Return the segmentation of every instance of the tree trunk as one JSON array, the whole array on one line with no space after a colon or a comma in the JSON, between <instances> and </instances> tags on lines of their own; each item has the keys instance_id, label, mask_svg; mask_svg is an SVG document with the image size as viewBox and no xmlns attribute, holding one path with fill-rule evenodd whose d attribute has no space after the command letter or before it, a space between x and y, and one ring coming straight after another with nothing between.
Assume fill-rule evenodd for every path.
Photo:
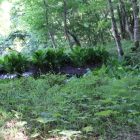
<instances>
[{"instance_id":1,"label":"tree trunk","mask_svg":"<svg viewBox=\"0 0 140 140\"><path fill-rule=\"evenodd\" d=\"M138 31L139 33L138 20L138 14L137 9L136 0L131 0L133 8L134 22L134 45L135 51L139 46L139 38Z\"/></svg>"},{"instance_id":2,"label":"tree trunk","mask_svg":"<svg viewBox=\"0 0 140 140\"><path fill-rule=\"evenodd\" d=\"M121 14L121 10L120 10L119 6L117 6L117 10L120 24L120 28L121 36L122 39L126 39L125 34L125 26L124 22L125 22L123 18L124 15Z\"/></svg>"},{"instance_id":3,"label":"tree trunk","mask_svg":"<svg viewBox=\"0 0 140 140\"><path fill-rule=\"evenodd\" d=\"M79 41L75 35L68 31L68 32L73 38L76 44L76 45L81 47L81 45Z\"/></svg>"},{"instance_id":4,"label":"tree trunk","mask_svg":"<svg viewBox=\"0 0 140 140\"><path fill-rule=\"evenodd\" d=\"M57 46L55 42L53 29L51 27L49 30L49 34L54 48L55 50L57 47Z\"/></svg>"},{"instance_id":5,"label":"tree trunk","mask_svg":"<svg viewBox=\"0 0 140 140\"><path fill-rule=\"evenodd\" d=\"M140 0L139 1L139 19L140 17Z\"/></svg>"},{"instance_id":6,"label":"tree trunk","mask_svg":"<svg viewBox=\"0 0 140 140\"><path fill-rule=\"evenodd\" d=\"M67 25L67 12L66 14L67 10L66 0L63 0L64 6L64 16L63 14L64 18L64 33L65 31L66 38L71 49L72 49L72 46L69 35L68 36Z\"/></svg>"},{"instance_id":7,"label":"tree trunk","mask_svg":"<svg viewBox=\"0 0 140 140\"><path fill-rule=\"evenodd\" d=\"M124 54L124 52L123 52L121 43L119 34L118 33L118 32L115 19L114 17L114 13L112 4L111 0L108 0L108 3L110 11L111 18L113 31L114 32L114 36L116 43L118 51L118 55L121 56L125 55Z\"/></svg>"},{"instance_id":8,"label":"tree trunk","mask_svg":"<svg viewBox=\"0 0 140 140\"><path fill-rule=\"evenodd\" d=\"M121 14L122 20L122 24L124 32L125 38L127 37L126 34L126 25L125 16L123 12L122 11L122 7L120 7L121 9Z\"/></svg>"},{"instance_id":9,"label":"tree trunk","mask_svg":"<svg viewBox=\"0 0 140 140\"><path fill-rule=\"evenodd\" d=\"M126 23L126 27L128 31L130 38L130 39L134 39L134 37L132 36L134 36L132 32L131 31L129 24L128 19L125 8L124 4L122 0L119 0L119 1L121 5L122 11L124 15Z\"/></svg>"},{"instance_id":10,"label":"tree trunk","mask_svg":"<svg viewBox=\"0 0 140 140\"><path fill-rule=\"evenodd\" d=\"M57 46L55 42L54 36L53 29L49 27L48 14L48 9L47 11L48 7L48 6L45 0L43 0L44 5L46 8L45 12L46 16L46 23L48 30L51 41L53 45L54 49L58 47Z\"/></svg>"}]
</instances>

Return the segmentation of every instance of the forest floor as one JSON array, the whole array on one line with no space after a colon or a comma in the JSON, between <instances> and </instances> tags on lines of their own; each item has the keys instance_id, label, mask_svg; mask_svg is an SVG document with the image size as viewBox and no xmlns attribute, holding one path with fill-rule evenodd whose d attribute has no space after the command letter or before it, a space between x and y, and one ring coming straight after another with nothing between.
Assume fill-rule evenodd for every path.
<instances>
[{"instance_id":1,"label":"forest floor","mask_svg":"<svg viewBox=\"0 0 140 140\"><path fill-rule=\"evenodd\" d=\"M66 74L69 78L70 77L74 75L77 77L81 77L82 76L86 73L87 73L88 68L89 69L92 70L96 68L100 68L101 66L100 62L99 64L86 64L85 66L77 67L71 64L68 64L59 68L54 68L52 71L50 68L46 67L43 69L41 69L41 70L35 67L30 67L27 71L22 74L22 76L28 76L32 75L36 77L37 76L41 74L44 74L49 73L49 72L58 74L58 73L62 74ZM16 77L16 74L10 74L10 75L6 73L1 72L0 75L0 79L7 79L11 78L9 79Z\"/></svg>"},{"instance_id":2,"label":"forest floor","mask_svg":"<svg viewBox=\"0 0 140 140\"><path fill-rule=\"evenodd\" d=\"M84 66L78 67L71 64L67 64L67 65L60 67L60 70L59 68L55 68L52 70L49 68L45 68L41 70L41 73L45 74L49 72L55 73L58 74L56 73L65 74L69 77L73 76L74 75L78 77L83 76L86 72L87 74L87 70L89 69L92 70L96 68L100 68L102 64L87 64ZM36 73L40 72L40 71L33 67L34 68L32 68L28 71L34 71L35 73L38 72Z\"/></svg>"}]
</instances>

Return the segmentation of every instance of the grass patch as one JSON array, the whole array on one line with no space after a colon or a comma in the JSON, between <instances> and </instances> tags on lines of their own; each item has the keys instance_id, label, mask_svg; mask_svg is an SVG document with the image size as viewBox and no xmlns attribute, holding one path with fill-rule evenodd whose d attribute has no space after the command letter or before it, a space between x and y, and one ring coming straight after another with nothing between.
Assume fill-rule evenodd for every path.
<instances>
[{"instance_id":1,"label":"grass patch","mask_svg":"<svg viewBox=\"0 0 140 140\"><path fill-rule=\"evenodd\" d=\"M106 45L105 46L106 49L109 53L109 55L114 57L115 55L115 57L118 56L117 47L115 41L114 41L110 43L109 43ZM133 41L131 40L122 40L121 42L123 50L125 53L125 55L129 54L131 50L131 49L133 46Z\"/></svg>"}]
</instances>

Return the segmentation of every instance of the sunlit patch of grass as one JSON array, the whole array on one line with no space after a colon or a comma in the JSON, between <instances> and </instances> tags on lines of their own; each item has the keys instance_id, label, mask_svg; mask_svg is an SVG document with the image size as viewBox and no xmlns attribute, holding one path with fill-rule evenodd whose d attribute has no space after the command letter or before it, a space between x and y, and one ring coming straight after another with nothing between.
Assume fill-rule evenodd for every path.
<instances>
[{"instance_id":1,"label":"sunlit patch of grass","mask_svg":"<svg viewBox=\"0 0 140 140\"><path fill-rule=\"evenodd\" d=\"M26 122L24 121L20 121L17 115L13 113L6 113L5 111L1 110L0 111L0 139L3 140L22 140L20 139L24 140L22 139L28 140L28 136L26 135L26 131L24 125L25 127Z\"/></svg>"}]
</instances>

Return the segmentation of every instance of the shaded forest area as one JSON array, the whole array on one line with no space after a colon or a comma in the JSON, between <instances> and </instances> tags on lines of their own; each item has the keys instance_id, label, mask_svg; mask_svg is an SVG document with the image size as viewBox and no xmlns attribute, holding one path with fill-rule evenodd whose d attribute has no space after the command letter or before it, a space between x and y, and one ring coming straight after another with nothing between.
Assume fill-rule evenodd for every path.
<instances>
[{"instance_id":1,"label":"shaded forest area","mask_svg":"<svg viewBox=\"0 0 140 140\"><path fill-rule=\"evenodd\" d=\"M0 93L0 140L140 140L140 55L139 37L140 33L139 26L140 20L140 1L136 0L44 0L0 0Z\"/></svg>"}]
</instances>

